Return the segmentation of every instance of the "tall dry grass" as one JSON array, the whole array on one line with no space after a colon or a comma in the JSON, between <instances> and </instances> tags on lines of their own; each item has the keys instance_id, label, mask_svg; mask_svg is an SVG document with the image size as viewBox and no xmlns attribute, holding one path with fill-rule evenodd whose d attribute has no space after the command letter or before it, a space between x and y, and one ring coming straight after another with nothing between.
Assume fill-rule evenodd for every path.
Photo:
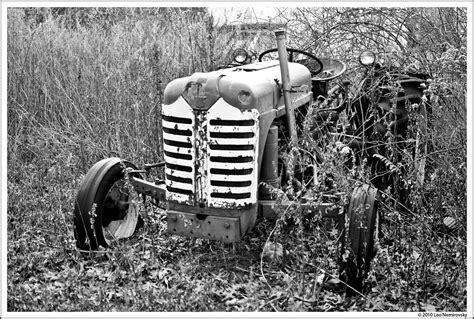
<instances>
[{"instance_id":1,"label":"tall dry grass","mask_svg":"<svg viewBox=\"0 0 474 319\"><path fill-rule=\"evenodd\" d=\"M8 13L8 143L9 163L42 159L45 153L59 162L68 156L73 155L76 167L84 171L93 163L106 156L120 156L141 163L145 161L157 161L161 159L160 104L164 88L169 81L199 71L209 70L222 63L232 48L232 34L220 34L214 27L212 17L203 12L173 8L136 9L112 8L97 11L92 8L82 11L81 20L75 14L57 16L50 10L41 11L41 22L37 22L38 12L32 17L31 11L9 8ZM104 12L115 18L102 19Z\"/></svg>"},{"instance_id":2,"label":"tall dry grass","mask_svg":"<svg viewBox=\"0 0 474 319\"><path fill-rule=\"evenodd\" d=\"M155 232L147 231L141 241L116 252L108 262L88 261L75 256L71 216L74 198L82 176L93 164L104 157L119 156L139 164L161 160L160 103L164 88L170 80L197 71L206 71L228 62L231 49L246 43L234 31L222 32L212 24L212 18L203 11L171 8L136 9L132 8L79 9L61 13L52 9L29 9L9 8L8 13L8 121L8 310L116 311L251 310L342 311L382 309L392 311L423 310L424 305L436 305L438 310L461 311L466 309L466 170L466 52L457 44L430 48L432 55L422 66L435 74L429 94L433 108L429 133L424 138L430 145L425 186L411 188L409 200L411 214L404 214L397 209L396 196L389 190L382 204L385 236L368 281L367 301L343 301L339 293L313 289L319 275L312 266L296 262L285 268L280 264L265 269L271 288L260 279L259 253L269 233L265 224L259 224L236 255L217 243L198 243L194 246L181 239L166 237L166 241ZM284 239L299 259L330 271L337 268L334 233L323 233L316 227L305 230L300 223ZM369 180L368 168L359 167L352 171L345 169L338 144L334 141L324 148L325 161L321 177L329 177L348 193L354 180ZM453 233L439 228L445 216L454 217L459 226ZM407 156L404 180L413 181L414 162ZM303 302L294 296L307 296L317 298L313 303ZM301 40L306 45L320 39L312 36ZM308 137L303 141L314 147L319 142ZM350 60L353 48L345 53Z\"/></svg>"}]
</instances>

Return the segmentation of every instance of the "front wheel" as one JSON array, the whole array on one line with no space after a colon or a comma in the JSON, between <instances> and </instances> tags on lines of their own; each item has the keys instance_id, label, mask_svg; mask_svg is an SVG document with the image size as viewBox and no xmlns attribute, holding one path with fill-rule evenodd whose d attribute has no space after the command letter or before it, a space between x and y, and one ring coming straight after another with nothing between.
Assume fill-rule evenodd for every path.
<instances>
[{"instance_id":1,"label":"front wheel","mask_svg":"<svg viewBox=\"0 0 474 319\"><path fill-rule=\"evenodd\" d=\"M375 255L375 244L378 240L379 225L380 221L378 211L378 193L377 189L370 185L364 184L355 188L352 194L348 211L347 245L343 257L343 270L347 284L354 289L358 291L362 290L363 281L366 277L370 269L370 263ZM349 295L355 293L350 287L347 291Z\"/></svg>"},{"instance_id":2,"label":"front wheel","mask_svg":"<svg viewBox=\"0 0 474 319\"><path fill-rule=\"evenodd\" d=\"M112 242L122 238L129 238L136 230L140 220L138 213L138 207L130 198L129 190L131 186L127 183L127 179L125 173L126 168L137 169L132 163L116 158L108 158L98 162L88 171L83 180L75 201L74 214L74 230L77 248L84 250L97 250L99 246L108 247ZM136 177L140 177L139 173L131 173L130 175Z\"/></svg>"}]
</instances>

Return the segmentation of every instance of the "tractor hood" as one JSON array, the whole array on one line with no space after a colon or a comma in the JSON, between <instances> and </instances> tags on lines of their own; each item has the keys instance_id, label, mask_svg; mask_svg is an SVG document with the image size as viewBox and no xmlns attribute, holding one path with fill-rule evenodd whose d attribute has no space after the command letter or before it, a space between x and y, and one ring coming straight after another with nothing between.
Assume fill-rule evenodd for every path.
<instances>
[{"instance_id":1,"label":"tractor hood","mask_svg":"<svg viewBox=\"0 0 474 319\"><path fill-rule=\"evenodd\" d=\"M169 105L182 96L194 110L207 110L221 98L232 106L241 109L256 109L261 113L281 106L283 102L281 88L281 78L279 61L267 61L205 73L197 72L190 76L174 80L167 85L164 94L164 104ZM294 102L311 91L311 76L309 70L303 65L296 63L289 63L290 83L292 90L291 95Z\"/></svg>"}]
</instances>

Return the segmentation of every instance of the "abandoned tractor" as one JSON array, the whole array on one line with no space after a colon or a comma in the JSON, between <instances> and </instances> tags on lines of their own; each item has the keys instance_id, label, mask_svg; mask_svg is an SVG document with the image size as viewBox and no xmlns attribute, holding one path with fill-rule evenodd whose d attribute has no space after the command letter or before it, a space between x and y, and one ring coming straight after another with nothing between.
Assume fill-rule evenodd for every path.
<instances>
[{"instance_id":1,"label":"abandoned tractor","mask_svg":"<svg viewBox=\"0 0 474 319\"><path fill-rule=\"evenodd\" d=\"M162 117L164 162L147 165L139 170L134 164L119 158L107 158L95 164L86 175L78 192L74 212L75 237L80 250L97 250L100 246L107 247L118 239L130 237L135 231L141 220L136 205L131 199L130 191L132 190L166 204L167 231L171 234L237 243L255 224L258 216L274 217L277 212L276 190L287 187L300 178L293 168L284 166L279 158L283 150L298 157L296 149L301 119L313 115L322 120L336 124L338 116L348 106L347 83L329 86L347 70L345 64L337 60L317 57L307 52L286 48L284 31L276 31L278 48L261 53L257 62L246 64L245 52L236 56L236 65L206 73L195 73L188 77L177 79L169 83L165 90ZM359 290L374 253L374 244L378 235L377 188L362 183L354 189L347 207L340 207L330 201L314 204L309 197L307 207L313 214L336 219L341 230L345 254L343 271L350 286ZM154 168L164 169L164 181L153 181L144 178ZM278 60L266 60L274 53L278 53ZM319 162L320 158L317 154L313 157ZM280 201L277 205L286 205Z\"/></svg>"}]
</instances>

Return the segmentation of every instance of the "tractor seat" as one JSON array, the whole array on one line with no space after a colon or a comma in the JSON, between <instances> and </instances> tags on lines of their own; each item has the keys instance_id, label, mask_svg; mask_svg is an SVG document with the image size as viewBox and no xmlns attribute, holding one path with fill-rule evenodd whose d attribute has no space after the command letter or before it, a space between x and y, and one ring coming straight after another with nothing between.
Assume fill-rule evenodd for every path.
<instances>
[{"instance_id":1,"label":"tractor seat","mask_svg":"<svg viewBox=\"0 0 474 319\"><path fill-rule=\"evenodd\" d=\"M338 60L329 58L319 58L323 65L323 69L316 75L312 77L312 81L328 81L334 79L338 77L344 73L346 69L346 64Z\"/></svg>"}]
</instances>

